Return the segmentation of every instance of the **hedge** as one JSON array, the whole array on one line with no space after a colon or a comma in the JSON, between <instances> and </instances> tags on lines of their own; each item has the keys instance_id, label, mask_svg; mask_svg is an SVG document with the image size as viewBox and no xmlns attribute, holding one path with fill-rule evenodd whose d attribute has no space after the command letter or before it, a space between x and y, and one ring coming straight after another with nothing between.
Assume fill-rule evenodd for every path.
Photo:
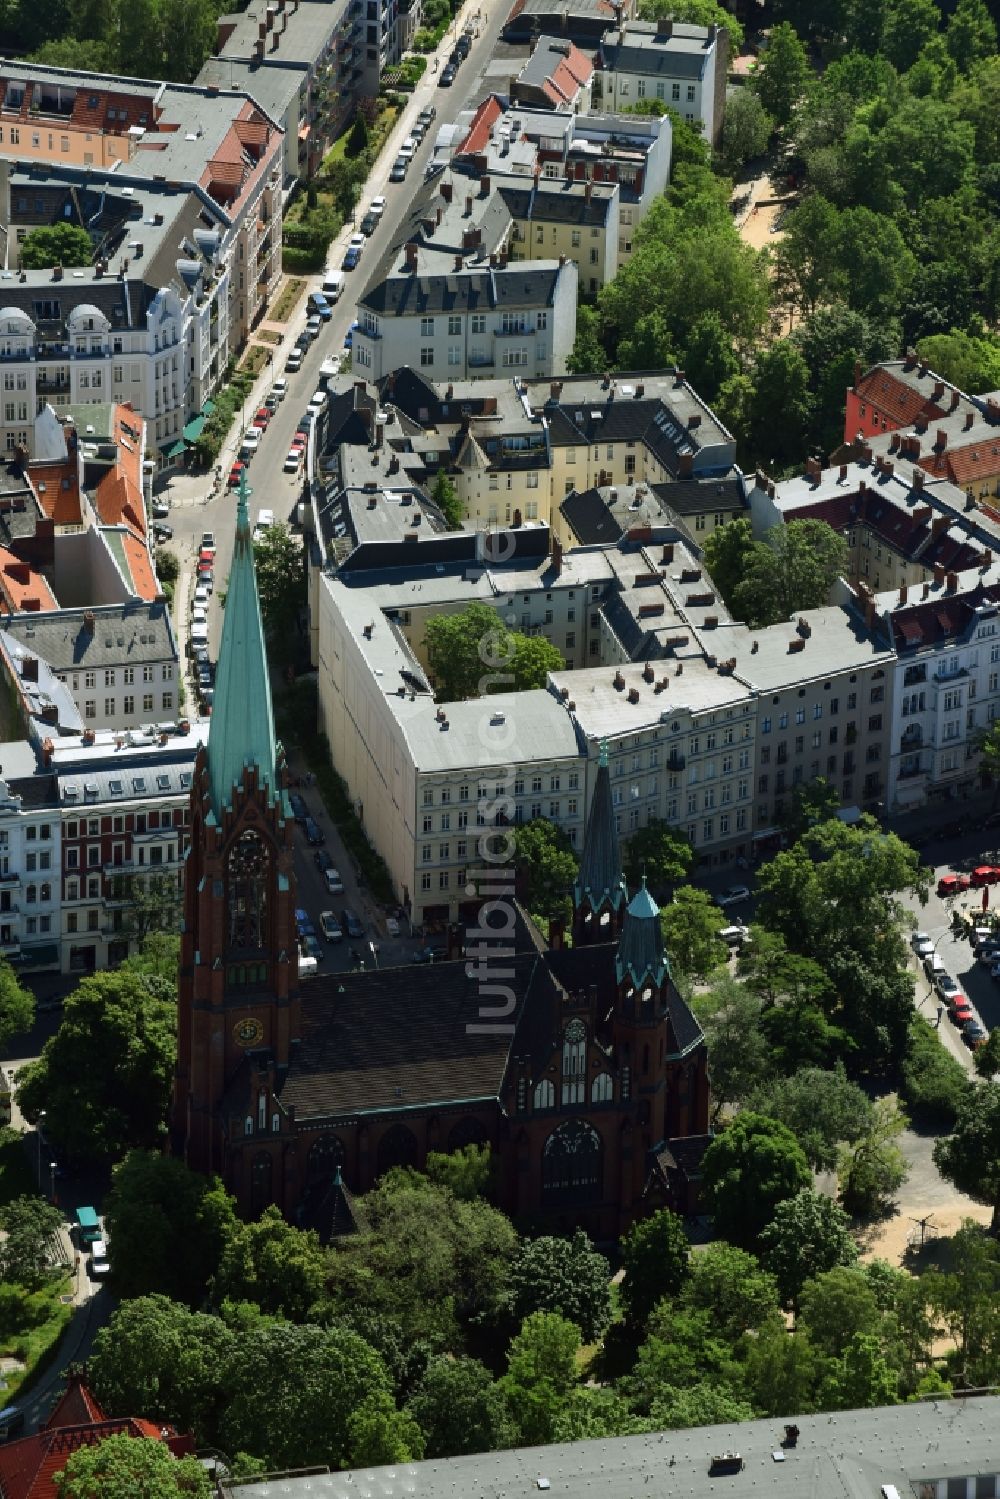
<instances>
[{"instance_id":1,"label":"hedge","mask_svg":"<svg viewBox=\"0 0 1000 1499\"><path fill-rule=\"evenodd\" d=\"M958 1108L970 1085L969 1077L959 1062L946 1050L933 1026L922 1015L914 1014L910 1022L906 1051L903 1059L901 1093L915 1122L937 1127L949 1128L953 1125Z\"/></svg>"}]
</instances>

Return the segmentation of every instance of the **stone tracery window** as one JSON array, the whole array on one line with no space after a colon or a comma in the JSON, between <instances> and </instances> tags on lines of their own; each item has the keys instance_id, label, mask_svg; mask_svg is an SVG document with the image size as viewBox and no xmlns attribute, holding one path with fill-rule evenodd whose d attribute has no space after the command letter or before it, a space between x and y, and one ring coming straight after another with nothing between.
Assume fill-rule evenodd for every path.
<instances>
[{"instance_id":1,"label":"stone tracery window","mask_svg":"<svg viewBox=\"0 0 1000 1499\"><path fill-rule=\"evenodd\" d=\"M565 1028L562 1051L562 1105L577 1104L585 1101L586 1078L586 1028L581 1020L573 1018Z\"/></svg>"},{"instance_id":2,"label":"stone tracery window","mask_svg":"<svg viewBox=\"0 0 1000 1499\"><path fill-rule=\"evenodd\" d=\"M542 1196L545 1201L587 1202L601 1199L603 1178L603 1143L597 1131L585 1121L574 1119L561 1124L548 1138L543 1149L542 1170Z\"/></svg>"},{"instance_id":3,"label":"stone tracery window","mask_svg":"<svg viewBox=\"0 0 1000 1499\"><path fill-rule=\"evenodd\" d=\"M255 831L245 831L231 849L228 858L228 900L229 946L245 950L261 949L267 945L269 930L269 849L263 837Z\"/></svg>"}]
</instances>

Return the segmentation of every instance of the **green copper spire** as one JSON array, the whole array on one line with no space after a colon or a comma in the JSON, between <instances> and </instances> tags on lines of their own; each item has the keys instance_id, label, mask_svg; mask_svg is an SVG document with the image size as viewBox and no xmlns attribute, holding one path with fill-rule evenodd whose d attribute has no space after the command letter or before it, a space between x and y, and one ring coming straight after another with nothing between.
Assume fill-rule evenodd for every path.
<instances>
[{"instance_id":1,"label":"green copper spire","mask_svg":"<svg viewBox=\"0 0 1000 1499\"><path fill-rule=\"evenodd\" d=\"M267 785L272 796L277 795L276 746L267 662L256 580L248 507L247 473L245 467L240 474L234 554L229 578L208 745L208 763L213 809L218 817L232 801L234 787L243 780L244 766L256 764L260 785Z\"/></svg>"},{"instance_id":2,"label":"green copper spire","mask_svg":"<svg viewBox=\"0 0 1000 1499\"><path fill-rule=\"evenodd\" d=\"M645 874L641 886L628 905L616 956L616 970L619 983L628 975L636 989L641 989L647 981L659 987L669 972L669 963L665 952L659 909L647 887Z\"/></svg>"}]
</instances>

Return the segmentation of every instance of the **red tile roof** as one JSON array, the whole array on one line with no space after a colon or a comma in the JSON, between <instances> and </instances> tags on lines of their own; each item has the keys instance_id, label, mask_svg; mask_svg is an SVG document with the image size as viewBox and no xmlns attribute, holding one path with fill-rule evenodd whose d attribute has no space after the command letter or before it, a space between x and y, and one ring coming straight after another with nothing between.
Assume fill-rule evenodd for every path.
<instances>
[{"instance_id":1,"label":"red tile roof","mask_svg":"<svg viewBox=\"0 0 1000 1499\"><path fill-rule=\"evenodd\" d=\"M61 462L30 463L26 472L27 479L35 494L39 507L48 518L58 525L80 525L83 519L76 457L75 452L72 457Z\"/></svg>"},{"instance_id":2,"label":"red tile roof","mask_svg":"<svg viewBox=\"0 0 1000 1499\"><path fill-rule=\"evenodd\" d=\"M59 605L46 579L29 564L7 549L0 547L0 597L7 608L16 611L47 611L59 609Z\"/></svg>"},{"instance_id":3,"label":"red tile roof","mask_svg":"<svg viewBox=\"0 0 1000 1499\"><path fill-rule=\"evenodd\" d=\"M0 1447L0 1493L4 1499L57 1499L54 1477L65 1468L68 1457L81 1447L95 1445L108 1437L119 1434L165 1442L177 1456L194 1449L190 1437L178 1436L175 1429L137 1418L109 1419L80 1378L76 1376L70 1383L45 1425L38 1433Z\"/></svg>"},{"instance_id":4,"label":"red tile roof","mask_svg":"<svg viewBox=\"0 0 1000 1499\"><path fill-rule=\"evenodd\" d=\"M483 151L488 143L494 125L502 114L502 108L496 97L491 95L477 109L468 133L457 149L456 154L478 154Z\"/></svg>"},{"instance_id":5,"label":"red tile roof","mask_svg":"<svg viewBox=\"0 0 1000 1499\"><path fill-rule=\"evenodd\" d=\"M865 374L854 386L860 399L877 408L896 426L910 425L922 414L929 419L943 417L947 408L931 399L930 391L924 392L899 377L892 371L877 365Z\"/></svg>"}]
</instances>

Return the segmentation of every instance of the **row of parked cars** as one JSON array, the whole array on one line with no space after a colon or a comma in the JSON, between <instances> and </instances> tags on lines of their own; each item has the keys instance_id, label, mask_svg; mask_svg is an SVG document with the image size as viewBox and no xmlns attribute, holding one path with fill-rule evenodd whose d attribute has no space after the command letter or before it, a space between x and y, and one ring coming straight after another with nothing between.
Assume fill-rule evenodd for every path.
<instances>
[{"instance_id":1,"label":"row of parked cars","mask_svg":"<svg viewBox=\"0 0 1000 1499\"><path fill-rule=\"evenodd\" d=\"M466 28L456 43L441 74L439 86L444 87L450 87L453 83L459 68L469 55L474 37L474 32L472 28Z\"/></svg>"},{"instance_id":2,"label":"row of parked cars","mask_svg":"<svg viewBox=\"0 0 1000 1499\"><path fill-rule=\"evenodd\" d=\"M401 145L396 159L388 177L391 182L402 182L405 178L417 149L429 129L436 114L435 108L431 105L421 111Z\"/></svg>"},{"instance_id":3,"label":"row of parked cars","mask_svg":"<svg viewBox=\"0 0 1000 1499\"><path fill-rule=\"evenodd\" d=\"M940 877L937 886L937 895L946 898L974 889L980 889L1000 883L1000 867L991 865L981 865L973 869L971 873L959 872L950 872Z\"/></svg>"},{"instance_id":4,"label":"row of parked cars","mask_svg":"<svg viewBox=\"0 0 1000 1499\"><path fill-rule=\"evenodd\" d=\"M971 1049L976 1049L987 1042L989 1033L957 980L947 972L933 941L925 931L915 931L911 939L912 946L941 1002L946 1008L950 1019L960 1030L963 1042ZM973 946L979 960L990 964L991 975L1000 981L1000 938L987 928L978 928L979 937L973 936Z\"/></svg>"}]
</instances>

